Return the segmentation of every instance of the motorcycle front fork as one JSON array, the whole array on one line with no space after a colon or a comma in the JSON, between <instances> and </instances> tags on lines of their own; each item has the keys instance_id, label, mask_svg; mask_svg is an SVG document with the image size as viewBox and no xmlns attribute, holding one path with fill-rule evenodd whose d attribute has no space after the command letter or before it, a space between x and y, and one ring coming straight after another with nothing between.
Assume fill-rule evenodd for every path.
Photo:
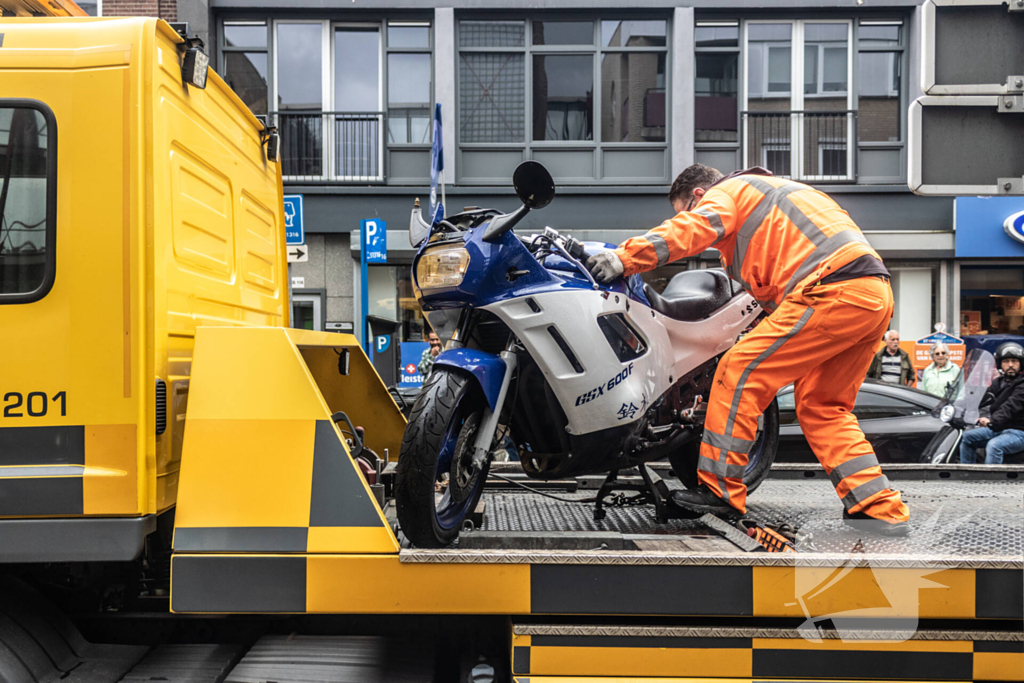
<instances>
[{"instance_id":1,"label":"motorcycle front fork","mask_svg":"<svg viewBox=\"0 0 1024 683\"><path fill-rule=\"evenodd\" d=\"M516 342L514 334L510 339L505 349L498 355L505 361L506 367L497 399L493 410L489 407L485 407L483 417L475 439L472 457L472 465L473 471L481 471L490 453L502 410L517 363L517 356L514 350Z\"/></svg>"}]
</instances>

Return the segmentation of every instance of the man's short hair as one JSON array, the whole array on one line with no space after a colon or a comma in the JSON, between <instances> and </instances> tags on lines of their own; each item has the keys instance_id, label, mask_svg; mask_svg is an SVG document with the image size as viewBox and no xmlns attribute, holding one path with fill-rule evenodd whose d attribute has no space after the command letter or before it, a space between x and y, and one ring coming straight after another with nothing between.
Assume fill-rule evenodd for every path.
<instances>
[{"instance_id":1,"label":"man's short hair","mask_svg":"<svg viewBox=\"0 0 1024 683\"><path fill-rule=\"evenodd\" d=\"M899 334L898 331L894 330L888 330L883 336L883 341L887 342L890 340L890 336L893 334Z\"/></svg>"},{"instance_id":2,"label":"man's short hair","mask_svg":"<svg viewBox=\"0 0 1024 683\"><path fill-rule=\"evenodd\" d=\"M723 174L717 169L698 163L690 166L680 173L674 181L669 194L669 201L673 203L678 199L687 199L697 187L706 189L722 178Z\"/></svg>"}]
</instances>

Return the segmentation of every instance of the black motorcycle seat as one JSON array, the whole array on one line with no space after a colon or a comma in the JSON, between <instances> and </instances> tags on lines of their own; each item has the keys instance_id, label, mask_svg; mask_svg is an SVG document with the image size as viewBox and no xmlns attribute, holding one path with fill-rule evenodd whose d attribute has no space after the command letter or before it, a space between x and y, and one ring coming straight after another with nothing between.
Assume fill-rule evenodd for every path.
<instances>
[{"instance_id":1,"label":"black motorcycle seat","mask_svg":"<svg viewBox=\"0 0 1024 683\"><path fill-rule=\"evenodd\" d=\"M708 269L686 271L679 273L672 278L663 292L659 294L649 285L645 284L644 291L653 309L674 320L691 322L704 319L727 303L735 294L734 284L722 269Z\"/></svg>"}]
</instances>

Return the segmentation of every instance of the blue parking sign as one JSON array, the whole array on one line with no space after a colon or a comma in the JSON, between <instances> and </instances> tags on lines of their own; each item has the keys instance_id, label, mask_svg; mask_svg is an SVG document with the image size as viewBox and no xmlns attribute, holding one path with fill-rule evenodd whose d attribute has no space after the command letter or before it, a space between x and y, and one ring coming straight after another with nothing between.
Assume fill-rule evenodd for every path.
<instances>
[{"instance_id":1,"label":"blue parking sign","mask_svg":"<svg viewBox=\"0 0 1024 683\"><path fill-rule=\"evenodd\" d=\"M283 195L285 220L286 242L287 245L300 245L304 244L303 201L303 195Z\"/></svg>"},{"instance_id":2,"label":"blue parking sign","mask_svg":"<svg viewBox=\"0 0 1024 683\"><path fill-rule=\"evenodd\" d=\"M366 263L387 263L387 256L386 221L379 219L364 219L361 223L361 232L363 236L363 246Z\"/></svg>"}]
</instances>

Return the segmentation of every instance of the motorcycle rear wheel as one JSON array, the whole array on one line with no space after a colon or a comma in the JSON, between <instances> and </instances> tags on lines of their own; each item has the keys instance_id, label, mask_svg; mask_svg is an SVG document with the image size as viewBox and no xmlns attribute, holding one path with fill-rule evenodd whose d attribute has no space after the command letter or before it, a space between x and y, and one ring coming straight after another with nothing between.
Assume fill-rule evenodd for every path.
<instances>
[{"instance_id":1,"label":"motorcycle rear wheel","mask_svg":"<svg viewBox=\"0 0 1024 683\"><path fill-rule=\"evenodd\" d=\"M777 399L773 400L763 414L763 422L749 457L744 479L748 494L756 490L767 477L777 454L779 439L779 415ZM696 489L699 484L697 469L700 447L700 439L693 439L668 457L676 477L689 489Z\"/></svg>"},{"instance_id":2,"label":"motorcycle rear wheel","mask_svg":"<svg viewBox=\"0 0 1024 683\"><path fill-rule=\"evenodd\" d=\"M457 538L464 521L475 508L484 488L489 462L485 463L482 471L473 477L466 492L456 500L451 494L449 485L438 491L435 485L451 472L453 455L462 429L474 429L485 408L485 400L476 383L468 373L450 367L435 367L425 383L413 406L404 435L396 471L395 490L396 511L401 531L418 548L440 548L451 544Z\"/></svg>"}]
</instances>

